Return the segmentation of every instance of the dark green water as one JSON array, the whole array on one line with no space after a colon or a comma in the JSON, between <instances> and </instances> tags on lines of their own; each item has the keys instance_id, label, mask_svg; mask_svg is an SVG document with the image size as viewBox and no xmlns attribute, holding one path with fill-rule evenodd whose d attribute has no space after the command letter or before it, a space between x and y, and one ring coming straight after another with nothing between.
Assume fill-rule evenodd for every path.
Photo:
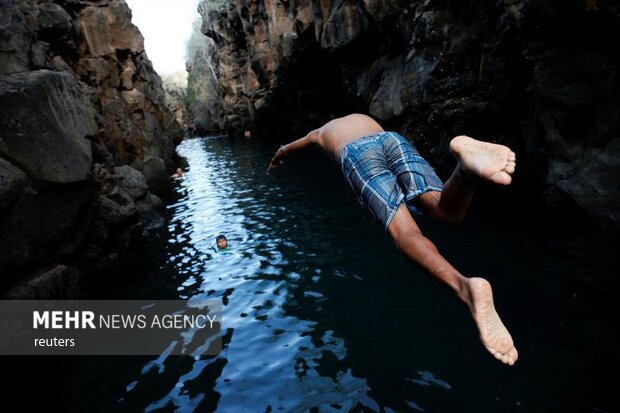
<instances>
[{"instance_id":1,"label":"dark green water","mask_svg":"<svg viewBox=\"0 0 620 413\"><path fill-rule=\"evenodd\" d=\"M470 216L460 229L444 229L423 218L419 225L448 259L465 274L486 276L494 286L496 305L519 350L521 358L514 367L504 366L483 350L467 310L453 295L406 261L379 227L373 224L349 192L336 166L316 151L293 157L277 174L265 176L265 169L274 147L249 140L208 138L185 141L178 151L189 159L189 173L175 184L180 199L169 207L171 219L166 233L155 236L115 275L93 289L93 298L122 299L166 299L206 297L223 299L223 352L217 357L63 357L2 360L11 384L5 386L5 400L19 390L34 397L20 400L21 406L72 411L285 412L615 412L618 404L612 393L618 366L618 272L613 248L583 235L570 235L547 226L526 201L508 208L495 189L482 187L486 202L474 202ZM215 236L224 232L232 245L229 253L214 252Z\"/></svg>"}]
</instances>

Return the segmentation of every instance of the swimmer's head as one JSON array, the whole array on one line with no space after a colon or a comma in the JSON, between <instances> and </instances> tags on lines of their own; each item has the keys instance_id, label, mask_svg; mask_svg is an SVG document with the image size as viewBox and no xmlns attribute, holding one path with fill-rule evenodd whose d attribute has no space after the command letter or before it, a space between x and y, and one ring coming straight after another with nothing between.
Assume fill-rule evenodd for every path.
<instances>
[{"instance_id":1,"label":"swimmer's head","mask_svg":"<svg viewBox=\"0 0 620 413\"><path fill-rule=\"evenodd\" d=\"M224 249L228 247L228 242L225 236L223 235L219 235L216 237L216 241L218 249Z\"/></svg>"}]
</instances>

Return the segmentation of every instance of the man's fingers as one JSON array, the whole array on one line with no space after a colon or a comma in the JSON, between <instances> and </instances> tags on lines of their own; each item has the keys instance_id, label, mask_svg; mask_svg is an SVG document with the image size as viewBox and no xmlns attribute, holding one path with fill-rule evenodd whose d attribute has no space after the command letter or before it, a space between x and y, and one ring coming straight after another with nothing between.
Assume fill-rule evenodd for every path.
<instances>
[{"instance_id":1,"label":"man's fingers","mask_svg":"<svg viewBox=\"0 0 620 413\"><path fill-rule=\"evenodd\" d=\"M267 174L272 173L270 172L276 169L278 165L272 162L271 162L268 167L267 172Z\"/></svg>"},{"instance_id":2,"label":"man's fingers","mask_svg":"<svg viewBox=\"0 0 620 413\"><path fill-rule=\"evenodd\" d=\"M276 154L271 160L267 170L267 174L274 170L282 164L283 162L280 155L280 149Z\"/></svg>"}]
</instances>

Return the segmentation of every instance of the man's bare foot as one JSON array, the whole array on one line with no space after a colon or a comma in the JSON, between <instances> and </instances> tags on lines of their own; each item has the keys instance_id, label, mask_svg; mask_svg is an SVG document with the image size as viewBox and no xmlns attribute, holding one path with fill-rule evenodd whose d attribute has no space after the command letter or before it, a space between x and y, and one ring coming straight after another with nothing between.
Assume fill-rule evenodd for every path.
<instances>
[{"instance_id":1,"label":"man's bare foot","mask_svg":"<svg viewBox=\"0 0 620 413\"><path fill-rule=\"evenodd\" d=\"M479 330L481 340L483 344L490 353L499 360L506 364L513 365L516 361L518 357L518 353L515 347L511 336L501 320L495 309L493 301L491 285L488 281L482 278L467 278L467 285L469 294L465 296L465 300L469 306L472 315Z\"/></svg>"},{"instance_id":2,"label":"man's bare foot","mask_svg":"<svg viewBox=\"0 0 620 413\"><path fill-rule=\"evenodd\" d=\"M509 185L512 179L511 174L514 173L516 165L516 155L506 146L479 141L467 136L462 135L454 137L450 143L450 148L459 160L459 167L465 171L470 172L485 179L501 185Z\"/></svg>"}]
</instances>

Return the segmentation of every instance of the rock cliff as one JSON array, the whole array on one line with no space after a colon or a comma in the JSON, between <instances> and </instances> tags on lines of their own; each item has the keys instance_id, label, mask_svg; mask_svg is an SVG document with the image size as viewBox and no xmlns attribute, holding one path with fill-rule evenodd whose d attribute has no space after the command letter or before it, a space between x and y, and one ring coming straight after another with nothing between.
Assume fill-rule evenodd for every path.
<instances>
[{"instance_id":1,"label":"rock cliff","mask_svg":"<svg viewBox=\"0 0 620 413\"><path fill-rule=\"evenodd\" d=\"M106 268L142 233L145 226L163 218L164 208L160 197L169 190L168 172L175 164L175 140L180 138L180 129L172 114L165 107L162 85L145 53L141 34L131 23L131 13L124 1L70 0L1 0L0 5L0 290L12 296L39 298L72 296L83 268Z\"/></svg>"},{"instance_id":2,"label":"rock cliff","mask_svg":"<svg viewBox=\"0 0 620 413\"><path fill-rule=\"evenodd\" d=\"M455 134L471 134L481 139L509 144L519 153L518 179L524 196L542 197L554 209L583 217L602 228L620 228L619 194L620 150L620 117L618 67L620 56L614 40L620 37L620 6L611 1L581 0L418 0L221 0L200 2L199 10L203 18L202 32L209 38L205 45L208 55L193 57L190 76L204 94L202 101L210 101L210 127L238 130L246 128L292 137L313 128L332 117L355 111L372 114L386 126L409 136L437 165L448 159L447 143Z\"/></svg>"}]
</instances>

